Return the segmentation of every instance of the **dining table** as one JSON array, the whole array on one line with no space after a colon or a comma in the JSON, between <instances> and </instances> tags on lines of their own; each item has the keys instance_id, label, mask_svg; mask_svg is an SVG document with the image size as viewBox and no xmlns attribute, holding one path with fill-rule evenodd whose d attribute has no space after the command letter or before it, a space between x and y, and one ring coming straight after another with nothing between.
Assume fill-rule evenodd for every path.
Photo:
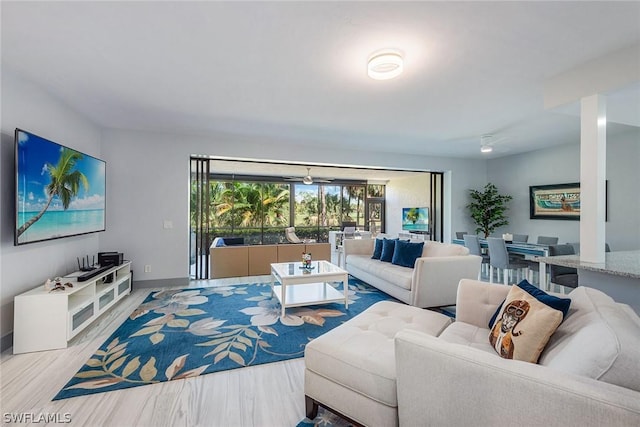
<instances>
[{"instance_id":1,"label":"dining table","mask_svg":"<svg viewBox=\"0 0 640 427\"><path fill-rule=\"evenodd\" d=\"M538 257L549 257L549 250L548 245L535 244L531 243L509 242L505 242L508 253L528 256L539 263L539 288L548 291L551 289L547 280L546 269L546 263ZM488 242L484 239L478 239L482 248L488 248ZM464 239L452 239L452 243L456 244L465 245Z\"/></svg>"}]
</instances>

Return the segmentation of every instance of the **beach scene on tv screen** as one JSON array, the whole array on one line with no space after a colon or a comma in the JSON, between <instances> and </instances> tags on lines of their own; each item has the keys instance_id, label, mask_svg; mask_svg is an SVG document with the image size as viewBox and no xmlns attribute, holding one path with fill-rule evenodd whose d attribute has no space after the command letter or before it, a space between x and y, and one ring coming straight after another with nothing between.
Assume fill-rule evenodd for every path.
<instances>
[{"instance_id":1,"label":"beach scene on tv screen","mask_svg":"<svg viewBox=\"0 0 640 427\"><path fill-rule=\"evenodd\" d=\"M403 208L402 217L402 229L406 231L428 231L428 224L429 220L428 215L428 208Z\"/></svg>"},{"instance_id":2,"label":"beach scene on tv screen","mask_svg":"<svg viewBox=\"0 0 640 427\"><path fill-rule=\"evenodd\" d=\"M17 182L17 198L16 239L19 244L105 230L105 162L24 131L18 131L16 152Z\"/></svg>"}]
</instances>

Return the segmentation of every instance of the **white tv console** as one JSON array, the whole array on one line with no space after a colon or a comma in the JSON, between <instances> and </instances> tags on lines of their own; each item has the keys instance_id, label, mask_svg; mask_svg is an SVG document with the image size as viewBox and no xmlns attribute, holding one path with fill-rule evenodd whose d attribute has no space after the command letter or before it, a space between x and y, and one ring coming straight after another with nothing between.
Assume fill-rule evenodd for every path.
<instances>
[{"instance_id":1,"label":"white tv console","mask_svg":"<svg viewBox=\"0 0 640 427\"><path fill-rule=\"evenodd\" d=\"M416 242L424 241L428 241L430 238L430 234L426 233L427 234L422 234L406 232L399 232L397 236L401 239L408 239L411 241L418 241Z\"/></svg>"},{"instance_id":2,"label":"white tv console","mask_svg":"<svg viewBox=\"0 0 640 427\"><path fill-rule=\"evenodd\" d=\"M64 277L61 283L71 283L74 287L68 287L63 291L48 291L41 285L14 298L14 323L13 354L37 351L66 348L69 341L107 310L131 291L131 262L127 261L122 264L111 268L85 281L78 282L76 278ZM70 276L78 276L78 272Z\"/></svg>"}]
</instances>

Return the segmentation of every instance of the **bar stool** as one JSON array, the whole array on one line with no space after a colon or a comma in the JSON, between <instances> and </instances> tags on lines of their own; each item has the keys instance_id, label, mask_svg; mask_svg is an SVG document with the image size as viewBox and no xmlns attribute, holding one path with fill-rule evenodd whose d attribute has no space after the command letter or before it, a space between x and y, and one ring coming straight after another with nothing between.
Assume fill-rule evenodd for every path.
<instances>
[{"instance_id":1,"label":"bar stool","mask_svg":"<svg viewBox=\"0 0 640 427\"><path fill-rule=\"evenodd\" d=\"M523 261L527 264L527 279L530 283L534 283L533 279L534 273L539 273L539 262L532 260L527 260ZM542 236L538 236L537 244L542 245L557 245L559 239L558 237Z\"/></svg>"},{"instance_id":2,"label":"bar stool","mask_svg":"<svg viewBox=\"0 0 640 427\"><path fill-rule=\"evenodd\" d=\"M568 243L573 246L575 253L576 254L580 254L580 243L578 242L574 242L576 243ZM611 252L610 245L607 243L605 243L605 252Z\"/></svg>"},{"instance_id":3,"label":"bar stool","mask_svg":"<svg viewBox=\"0 0 640 427\"><path fill-rule=\"evenodd\" d=\"M576 268L567 267L554 265L550 265L550 283L556 285L560 285L566 294L566 288L576 288L578 285L578 274ZM553 245L549 246L549 256L570 255L575 254L574 246L570 244L566 244L562 245Z\"/></svg>"}]
</instances>

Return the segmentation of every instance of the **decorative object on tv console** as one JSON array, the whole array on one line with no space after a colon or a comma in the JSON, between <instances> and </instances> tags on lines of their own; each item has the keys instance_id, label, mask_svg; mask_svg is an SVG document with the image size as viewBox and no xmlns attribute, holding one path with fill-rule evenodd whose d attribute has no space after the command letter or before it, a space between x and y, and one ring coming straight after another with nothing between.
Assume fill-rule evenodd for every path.
<instances>
[{"instance_id":1,"label":"decorative object on tv console","mask_svg":"<svg viewBox=\"0 0 640 427\"><path fill-rule=\"evenodd\" d=\"M402 230L413 232L420 232L429 233L429 208L425 207L416 207L412 208L402 208Z\"/></svg>"},{"instance_id":2,"label":"decorative object on tv console","mask_svg":"<svg viewBox=\"0 0 640 427\"><path fill-rule=\"evenodd\" d=\"M106 200L105 196L106 176L106 165L104 161L48 140L21 129L16 129L15 134L16 205L14 245L18 245L59 238L96 232L105 230L105 220Z\"/></svg>"}]
</instances>

